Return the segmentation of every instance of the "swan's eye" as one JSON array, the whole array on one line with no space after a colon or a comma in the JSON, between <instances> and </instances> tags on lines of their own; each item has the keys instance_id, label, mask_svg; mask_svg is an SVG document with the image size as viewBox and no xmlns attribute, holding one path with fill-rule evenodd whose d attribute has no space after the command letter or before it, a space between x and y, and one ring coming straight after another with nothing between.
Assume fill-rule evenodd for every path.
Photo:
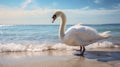
<instances>
[{"instance_id":1,"label":"swan's eye","mask_svg":"<svg viewBox=\"0 0 120 67\"><path fill-rule=\"evenodd\" d=\"M52 15L54 16L51 18L56 19L56 15Z\"/></svg>"}]
</instances>

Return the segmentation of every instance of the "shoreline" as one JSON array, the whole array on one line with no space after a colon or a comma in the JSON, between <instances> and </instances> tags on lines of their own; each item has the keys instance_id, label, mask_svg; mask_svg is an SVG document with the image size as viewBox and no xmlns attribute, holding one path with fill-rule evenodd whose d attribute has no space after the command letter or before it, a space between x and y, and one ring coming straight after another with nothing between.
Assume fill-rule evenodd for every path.
<instances>
[{"instance_id":1,"label":"shoreline","mask_svg":"<svg viewBox=\"0 0 120 67\"><path fill-rule=\"evenodd\" d=\"M74 53L74 51L68 51L62 50L64 51L57 50L53 50L41 52L8 52L0 53L0 67L69 67L67 66L72 67L89 67L87 66L92 67L94 66L99 67L119 67L120 65L120 49L114 49L110 48L112 49L96 49L88 50L85 52L85 56L84 57L80 56L76 56L72 53Z\"/></svg>"}]
</instances>

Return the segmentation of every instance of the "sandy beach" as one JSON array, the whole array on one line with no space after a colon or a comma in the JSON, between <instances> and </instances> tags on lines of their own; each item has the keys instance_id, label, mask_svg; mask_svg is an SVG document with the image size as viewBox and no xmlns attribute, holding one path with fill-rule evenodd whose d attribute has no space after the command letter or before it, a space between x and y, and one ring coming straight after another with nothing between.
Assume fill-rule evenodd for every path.
<instances>
[{"instance_id":1,"label":"sandy beach","mask_svg":"<svg viewBox=\"0 0 120 67\"><path fill-rule=\"evenodd\" d=\"M56 50L52 50L41 52L10 52L0 53L0 67L120 67L120 49L114 49L110 48L112 49L97 49L87 50L85 53L84 57L80 56L76 56L72 53L76 53L73 51L68 51L62 50L64 51Z\"/></svg>"}]
</instances>

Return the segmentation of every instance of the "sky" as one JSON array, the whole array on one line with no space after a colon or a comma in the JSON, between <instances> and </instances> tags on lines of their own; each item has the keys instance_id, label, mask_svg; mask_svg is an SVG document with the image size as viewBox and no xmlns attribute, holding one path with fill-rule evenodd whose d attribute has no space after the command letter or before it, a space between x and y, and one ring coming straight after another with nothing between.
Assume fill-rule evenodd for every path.
<instances>
[{"instance_id":1,"label":"sky","mask_svg":"<svg viewBox=\"0 0 120 67\"><path fill-rule=\"evenodd\" d=\"M64 12L66 14L67 20L67 24L110 24L119 23L120 25L120 0L0 0L0 24L51 24L52 20L52 16L56 10L60 10ZM55 24L59 24L60 20L61 19L57 19Z\"/></svg>"}]
</instances>

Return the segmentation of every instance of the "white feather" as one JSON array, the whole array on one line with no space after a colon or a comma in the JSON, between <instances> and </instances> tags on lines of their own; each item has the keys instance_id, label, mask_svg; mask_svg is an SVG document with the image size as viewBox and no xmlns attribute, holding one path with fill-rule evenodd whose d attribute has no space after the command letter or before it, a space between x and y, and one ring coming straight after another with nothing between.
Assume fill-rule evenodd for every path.
<instances>
[{"instance_id":1,"label":"white feather","mask_svg":"<svg viewBox=\"0 0 120 67\"><path fill-rule=\"evenodd\" d=\"M64 34L64 30L66 22L66 17L63 12L59 11L58 11L54 14L58 16L56 17L61 17L62 23L61 21L60 30L60 34L59 32L60 36L59 36L61 40L61 41L67 45L74 46L79 46L84 45L85 46L95 42L99 40L103 39L110 36L107 34L110 32L105 32L101 34L96 31L96 29L86 26L83 26L79 24L77 25L72 26L69 28L68 29Z\"/></svg>"}]
</instances>

